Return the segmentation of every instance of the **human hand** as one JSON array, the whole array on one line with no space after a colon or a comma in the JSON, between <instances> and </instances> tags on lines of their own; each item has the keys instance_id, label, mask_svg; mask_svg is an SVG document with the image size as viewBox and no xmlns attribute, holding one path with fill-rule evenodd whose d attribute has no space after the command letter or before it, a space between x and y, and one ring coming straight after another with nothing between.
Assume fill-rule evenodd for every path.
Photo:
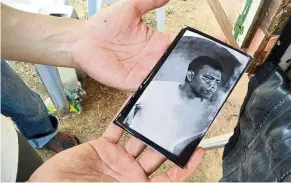
<instances>
[{"instance_id":1,"label":"human hand","mask_svg":"<svg viewBox=\"0 0 291 183\"><path fill-rule=\"evenodd\" d=\"M101 137L97 139L75 147L57 154L46 162L39 168L38 168L30 178L29 181L35 181L40 182L44 181L48 182L53 181L64 181L68 182L75 181L83 182L92 181L96 182L101 181L105 182L112 181L119 181L126 182L130 181L143 182L156 181L163 182L165 181L170 182L185 181L197 168L203 158L204 152L201 148L196 149L185 168L182 169L175 165L167 170L165 173L149 178L152 173L157 170L160 165L166 160L162 155L150 148L148 148L140 141L135 138L130 138L124 148L118 145L117 144L123 132L122 129L111 123L109 126ZM145 153L141 154L145 150Z\"/></svg>"},{"instance_id":2,"label":"human hand","mask_svg":"<svg viewBox=\"0 0 291 183\"><path fill-rule=\"evenodd\" d=\"M162 6L166 4L169 0L121 0L107 8L103 9L87 21L85 21L83 28L80 30L73 47L72 58L74 63L85 71L93 78L106 85L125 90L135 90L141 83L158 61L172 41L172 37L167 33L162 33L146 26L141 18L142 15L151 10Z\"/></svg>"}]
</instances>

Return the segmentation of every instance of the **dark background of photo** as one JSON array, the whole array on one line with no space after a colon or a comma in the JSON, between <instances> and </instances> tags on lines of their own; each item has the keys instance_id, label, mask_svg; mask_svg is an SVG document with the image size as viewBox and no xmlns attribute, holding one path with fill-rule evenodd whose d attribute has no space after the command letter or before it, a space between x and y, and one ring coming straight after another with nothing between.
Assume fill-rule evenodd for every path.
<instances>
[{"instance_id":1,"label":"dark background of photo","mask_svg":"<svg viewBox=\"0 0 291 183\"><path fill-rule=\"evenodd\" d=\"M236 80L237 77L233 79L232 78L235 74L235 69L240 67L242 64L238 61L236 57L231 54L228 50L223 47L218 45L214 42L204 38L188 36L183 36L178 44L161 68L153 80L166 81L172 81L177 82L184 83L188 67L188 66L192 60L200 56L208 56L213 58L217 60L221 65L223 69L222 77L226 81L223 87L228 90L231 84L230 80ZM238 77L240 72L237 72Z\"/></svg>"},{"instance_id":2,"label":"dark background of photo","mask_svg":"<svg viewBox=\"0 0 291 183\"><path fill-rule=\"evenodd\" d=\"M244 67L238 59L225 48L219 45L211 40L199 37L187 36L183 36L171 54L161 68L153 80L162 81L170 81L175 82L184 83L189 63L194 59L200 56L208 56L213 58L217 60L221 65L223 70L222 74L222 78L225 82L219 87L217 92L211 97L211 102L215 103L216 100L222 97L220 95L228 92L231 87L236 81ZM243 54L241 58L246 58Z\"/></svg>"}]
</instances>

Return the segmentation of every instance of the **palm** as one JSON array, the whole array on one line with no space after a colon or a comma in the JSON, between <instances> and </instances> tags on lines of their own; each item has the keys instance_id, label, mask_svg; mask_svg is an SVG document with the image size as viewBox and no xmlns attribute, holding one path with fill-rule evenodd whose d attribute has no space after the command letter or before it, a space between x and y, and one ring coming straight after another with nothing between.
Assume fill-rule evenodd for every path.
<instances>
[{"instance_id":1,"label":"palm","mask_svg":"<svg viewBox=\"0 0 291 183\"><path fill-rule=\"evenodd\" d=\"M141 17L144 13L156 7L165 4L167 0L153 1L139 1L133 0L131 1L123 1L116 3L110 7L105 9L98 13L86 22L85 27L78 39L74 59L90 76L99 81L101 81L105 84L110 86L122 89L135 89L147 75L159 59L171 42L171 38L169 34L155 31L144 24Z\"/></svg>"},{"instance_id":2,"label":"palm","mask_svg":"<svg viewBox=\"0 0 291 183\"><path fill-rule=\"evenodd\" d=\"M124 148L116 144L119 140L122 134L122 130L118 127L112 124L107 129L102 137L98 139L78 146L62 152L50 159L31 176L30 181L83 181L101 181L105 182L112 181L134 181L138 182L145 181L183 181L189 177L192 172L196 169L203 157L203 152L200 148L194 153L189 163L185 169L174 166L163 174L152 178L148 177L166 160L162 155L151 149L147 148L142 155L140 155L145 148L145 145L133 137L128 141Z\"/></svg>"},{"instance_id":3,"label":"palm","mask_svg":"<svg viewBox=\"0 0 291 183\"><path fill-rule=\"evenodd\" d=\"M44 169L48 177L43 177L42 174L40 178L37 171L31 178L31 180L36 181L40 179L47 181L67 181L65 182L76 181L84 182L91 181L105 181L103 182L112 181L144 181L148 179L144 172L141 168L136 160L131 156L126 153L123 149L116 145L101 138L97 140L84 144L78 146L69 150L64 153L60 153L56 155L41 168ZM76 175L80 175L77 178Z\"/></svg>"}]
</instances>

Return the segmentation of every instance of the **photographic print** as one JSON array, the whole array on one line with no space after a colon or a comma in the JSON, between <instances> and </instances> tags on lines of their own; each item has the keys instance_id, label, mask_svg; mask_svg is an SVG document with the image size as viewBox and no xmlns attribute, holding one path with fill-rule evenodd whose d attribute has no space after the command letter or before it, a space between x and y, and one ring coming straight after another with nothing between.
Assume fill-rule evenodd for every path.
<instances>
[{"instance_id":1,"label":"photographic print","mask_svg":"<svg viewBox=\"0 0 291 183\"><path fill-rule=\"evenodd\" d=\"M241 75L245 69L250 60L249 56L222 43L189 28L182 30L178 37L168 51L162 58L160 65L155 68L153 72L146 81L147 82L133 99L128 104L120 115L124 118L116 119L116 123L147 144L163 154L169 159L183 168L193 152L198 145Z\"/></svg>"}]
</instances>

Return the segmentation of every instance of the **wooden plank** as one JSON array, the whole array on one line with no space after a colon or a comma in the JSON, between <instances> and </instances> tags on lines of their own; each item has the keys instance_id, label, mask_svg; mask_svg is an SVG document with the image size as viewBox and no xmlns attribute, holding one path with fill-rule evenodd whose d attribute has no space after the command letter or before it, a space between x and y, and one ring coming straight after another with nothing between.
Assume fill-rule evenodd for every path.
<instances>
[{"instance_id":1,"label":"wooden plank","mask_svg":"<svg viewBox=\"0 0 291 183\"><path fill-rule=\"evenodd\" d=\"M262 61L263 60L261 60L265 52L265 48L269 40L269 39L265 34L262 29L258 28L255 34L255 35L252 40L250 45L249 46L246 50L248 54L252 55L254 58L250 64L246 71L247 73L252 74L254 73L257 67Z\"/></svg>"},{"instance_id":2,"label":"wooden plank","mask_svg":"<svg viewBox=\"0 0 291 183\"><path fill-rule=\"evenodd\" d=\"M285 26L291 15L291 0L289 0L288 4L283 6L283 7L279 13L280 14L277 14L276 18L273 23L274 26L275 24L275 28L273 34L280 34L283 30L283 29Z\"/></svg>"},{"instance_id":3,"label":"wooden plank","mask_svg":"<svg viewBox=\"0 0 291 183\"><path fill-rule=\"evenodd\" d=\"M272 0L265 14L265 16L262 22L261 23L261 27L267 36L269 36L275 33L275 34L279 34L282 29L283 26L284 28L284 23L288 18L289 15L290 17L291 7L291 0Z\"/></svg>"},{"instance_id":4,"label":"wooden plank","mask_svg":"<svg viewBox=\"0 0 291 183\"><path fill-rule=\"evenodd\" d=\"M274 40L276 39L272 37L280 34L291 13L291 0L263 0L264 2L263 7L261 7L261 12L259 13L257 21L250 30L251 32L248 37L249 37L249 41L244 42L250 45L242 45L247 46L246 51L254 57L253 61L248 68L246 72L252 75L256 70L257 66L264 62L265 58L269 54L270 50L269 48L272 43L272 39ZM239 44L232 41L235 40L233 36L230 36L230 31L228 30L232 27L227 17L218 0L207 0L219 24L230 44L235 47L239 49Z\"/></svg>"},{"instance_id":5,"label":"wooden plank","mask_svg":"<svg viewBox=\"0 0 291 183\"><path fill-rule=\"evenodd\" d=\"M232 34L232 26L230 22L227 17L227 16L220 3L218 0L208 0L208 4L209 4L214 14L216 19L220 26L222 30L230 45L231 45L236 48L240 48L238 44L234 38Z\"/></svg>"},{"instance_id":6,"label":"wooden plank","mask_svg":"<svg viewBox=\"0 0 291 183\"><path fill-rule=\"evenodd\" d=\"M258 28L260 28L260 25L266 15L267 9L269 8L270 2L273 0L262 0L264 1L261 6L262 6L259 11L258 15L255 18L254 22L252 26L249 30L248 36L246 37L244 42L242 46L240 47L246 48L250 45L251 41L255 34Z\"/></svg>"},{"instance_id":7,"label":"wooden plank","mask_svg":"<svg viewBox=\"0 0 291 183\"><path fill-rule=\"evenodd\" d=\"M246 72L252 74L256 72L256 68L264 62L266 58L269 54L273 45L278 37L277 35L280 35L285 24L291 14L291 0L275 0L277 1L272 0L264 13L265 13L265 16L260 24L260 28L256 31L256 35L251 42L249 48L247 48L247 52L251 54L254 58L252 62L248 68Z\"/></svg>"},{"instance_id":8,"label":"wooden plank","mask_svg":"<svg viewBox=\"0 0 291 183\"><path fill-rule=\"evenodd\" d=\"M259 19L260 10L262 9L263 5L266 1L267 0L244 0L242 4L242 8L241 9L238 17L233 28L232 32L237 42L240 47L244 47L250 36L255 25L255 24Z\"/></svg>"},{"instance_id":9,"label":"wooden plank","mask_svg":"<svg viewBox=\"0 0 291 183\"><path fill-rule=\"evenodd\" d=\"M279 38L279 35L275 35L271 37L268 42L265 48L265 51L270 52Z\"/></svg>"},{"instance_id":10,"label":"wooden plank","mask_svg":"<svg viewBox=\"0 0 291 183\"><path fill-rule=\"evenodd\" d=\"M275 35L270 37L270 38L266 36L262 30L263 29L258 29L258 30L253 40L252 39L252 43L250 46L247 51L249 54L253 55L254 58L252 62L249 66L246 72L252 74L253 74L256 72L256 68L261 64L263 63L270 53L272 49L279 37L279 35Z\"/></svg>"},{"instance_id":11,"label":"wooden plank","mask_svg":"<svg viewBox=\"0 0 291 183\"><path fill-rule=\"evenodd\" d=\"M246 50L248 54L252 55L254 58L254 56L258 50L262 45L262 43L263 43L266 36L262 29L257 29L257 30L252 40L250 45L249 46Z\"/></svg>"}]
</instances>

